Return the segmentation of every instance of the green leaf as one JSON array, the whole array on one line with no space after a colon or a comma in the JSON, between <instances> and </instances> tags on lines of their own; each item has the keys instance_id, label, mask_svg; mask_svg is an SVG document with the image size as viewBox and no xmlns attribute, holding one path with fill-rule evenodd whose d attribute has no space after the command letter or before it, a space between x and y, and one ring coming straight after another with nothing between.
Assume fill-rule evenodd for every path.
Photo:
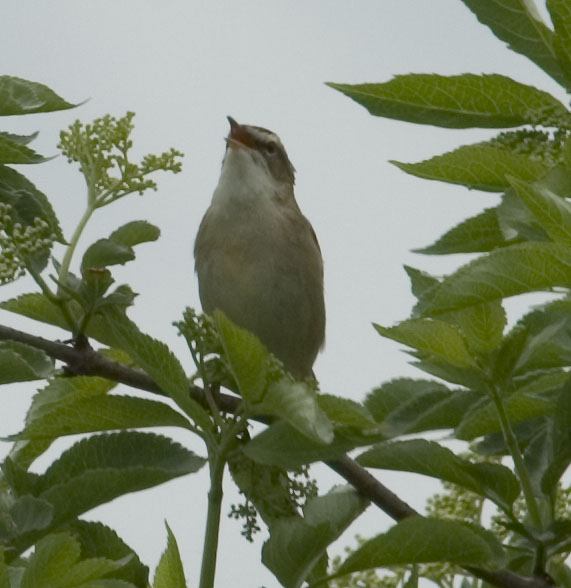
<instances>
[{"instance_id":1,"label":"green leaf","mask_svg":"<svg viewBox=\"0 0 571 588\"><path fill-rule=\"evenodd\" d=\"M111 500L128 493L152 487L181 476L198 471L206 461L167 438L152 434L130 431L89 437L82 440L63 453L40 478L40 497L54 505L54 523L60 524Z\"/></svg>"},{"instance_id":2,"label":"green leaf","mask_svg":"<svg viewBox=\"0 0 571 588\"><path fill-rule=\"evenodd\" d=\"M268 389L262 402L256 405L255 409L258 414L274 415L281 417L301 433L313 441L324 444L330 443L333 439L333 429L332 424L320 407L314 391L306 384L302 382L294 382L287 378L283 378L271 384Z\"/></svg>"},{"instance_id":3,"label":"green leaf","mask_svg":"<svg viewBox=\"0 0 571 588\"><path fill-rule=\"evenodd\" d=\"M495 148L484 143L463 146L451 152L416 163L403 163L396 161L390 161L395 165L407 173L426 179L434 180L463 185L471 189L495 192L502 192L511 185L505 176L510 175L518 178L525 182L532 182L542 177L547 171L547 167L543 164L528 157L508 150Z\"/></svg>"},{"instance_id":4,"label":"green leaf","mask_svg":"<svg viewBox=\"0 0 571 588\"><path fill-rule=\"evenodd\" d=\"M53 518L53 506L45 500L27 494L17 498L15 502L10 506L9 515L11 522L14 527L12 530L15 535L22 535L29 532L42 530L47 528L51 525Z\"/></svg>"},{"instance_id":5,"label":"green leaf","mask_svg":"<svg viewBox=\"0 0 571 588\"><path fill-rule=\"evenodd\" d=\"M451 390L442 384L429 380L397 380L384 385L369 395L366 401L366 406L371 407L373 414L385 415L382 419L382 431L386 438L391 438L412 433L455 428L464 417L467 412L482 399L482 394L468 390ZM397 394L401 389L404 393L399 405L387 414L383 412L379 413L377 407L386 403L385 397L389 394ZM418 392L412 396L407 395L413 390Z\"/></svg>"},{"instance_id":6,"label":"green leaf","mask_svg":"<svg viewBox=\"0 0 571 588\"><path fill-rule=\"evenodd\" d=\"M467 344L469 350L476 355L488 353L498 348L502 341L504 327L506 326L507 320L506 314L500 300L496 300L488 303L476 305L454 312L447 316L451 322L458 326Z\"/></svg>"},{"instance_id":7,"label":"green leaf","mask_svg":"<svg viewBox=\"0 0 571 588\"><path fill-rule=\"evenodd\" d=\"M43 220L48 224L50 230L55 236L56 241L65 242L57 217L46 195L39 190L23 175L9 167L0 164L0 202L12 205L12 219L14 223L19 223L24 227L31 225L37 217Z\"/></svg>"},{"instance_id":8,"label":"green leaf","mask_svg":"<svg viewBox=\"0 0 571 588\"><path fill-rule=\"evenodd\" d=\"M426 272L404 265L404 268L411 282L411 291L416 298L421 298L427 295L428 292L439 283L439 280Z\"/></svg>"},{"instance_id":9,"label":"green leaf","mask_svg":"<svg viewBox=\"0 0 571 588\"><path fill-rule=\"evenodd\" d=\"M127 544L119 538L114 530L98 522L75 520L68 526L80 543L82 556L86 558L100 558L128 560L122 567L113 573L113 577L129 582L138 588L146 588L148 584L148 568L142 564L139 558Z\"/></svg>"},{"instance_id":10,"label":"green leaf","mask_svg":"<svg viewBox=\"0 0 571 588\"><path fill-rule=\"evenodd\" d=\"M21 581L21 588L62 588L98 586L104 586L99 579L104 576L121 568L129 560L114 560L103 558L80 559L80 547L77 539L67 533L57 533L42 538L36 545L34 553L29 560Z\"/></svg>"},{"instance_id":11,"label":"green leaf","mask_svg":"<svg viewBox=\"0 0 571 588\"><path fill-rule=\"evenodd\" d=\"M228 363L242 396L247 400L253 402L261 401L265 390L269 364L269 354L266 348L255 335L238 326L229 319L222 312L217 310L213 316Z\"/></svg>"},{"instance_id":12,"label":"green leaf","mask_svg":"<svg viewBox=\"0 0 571 588\"><path fill-rule=\"evenodd\" d=\"M52 157L44 157L40 155L33 150L20 143L11 140L0 134L0 164L32 164L41 163L54 158Z\"/></svg>"},{"instance_id":13,"label":"green leaf","mask_svg":"<svg viewBox=\"0 0 571 588\"><path fill-rule=\"evenodd\" d=\"M539 124L552 125L557 118L568 120L570 116L566 108L550 94L498 74L484 75L466 74L448 77L435 74L411 74L398 76L386 83L353 85L330 83L326 84L342 92L366 108L371 114L415 123L428 124L449 128L500 128L515 127L527 124Z\"/></svg>"},{"instance_id":14,"label":"green leaf","mask_svg":"<svg viewBox=\"0 0 571 588\"><path fill-rule=\"evenodd\" d=\"M0 77L0 116L28 114L57 111L72 108L79 105L72 104L65 101L49 88L42 84L15 77L4 75Z\"/></svg>"},{"instance_id":15,"label":"green leaf","mask_svg":"<svg viewBox=\"0 0 571 588\"><path fill-rule=\"evenodd\" d=\"M507 43L510 49L527 57L558 82L564 85L568 82L568 78L555 55L553 47L553 33L544 23L532 4L521 0L490 0L483 2L476 0L462 0L477 17L480 22L490 28L496 37Z\"/></svg>"},{"instance_id":16,"label":"green leaf","mask_svg":"<svg viewBox=\"0 0 571 588\"><path fill-rule=\"evenodd\" d=\"M553 453L546 471L541 482L542 488L548 495L555 491L557 483L571 462L571 380L568 379L561 391L558 397L553 417L551 436Z\"/></svg>"},{"instance_id":17,"label":"green leaf","mask_svg":"<svg viewBox=\"0 0 571 588\"><path fill-rule=\"evenodd\" d=\"M503 247L508 244L499 223L496 208L490 208L475 216L463 221L448 231L434 243L426 247L413 250L417 253L440 255L459 253L487 252L499 247Z\"/></svg>"},{"instance_id":18,"label":"green leaf","mask_svg":"<svg viewBox=\"0 0 571 588\"><path fill-rule=\"evenodd\" d=\"M154 225L144 220L132 221L123 225L114 231L109 237L110 240L124 245L128 247L132 247L141 243L155 241L160 237L160 229Z\"/></svg>"},{"instance_id":19,"label":"green leaf","mask_svg":"<svg viewBox=\"0 0 571 588\"><path fill-rule=\"evenodd\" d=\"M10 300L0 302L0 308L48 324L59 327L67 331L72 330L58 306L53 303L41 293L29 293ZM114 346L118 345L108 325L108 322L101 316L97 315L92 317L86 330L86 335L107 345ZM68 306L71 315L77 320L84 314L76 300L71 300Z\"/></svg>"},{"instance_id":20,"label":"green leaf","mask_svg":"<svg viewBox=\"0 0 571 588\"><path fill-rule=\"evenodd\" d=\"M106 308L103 314L107 328L113 335L117 342L117 346L128 352L133 361L149 375L164 393L174 400L178 406L200 426L206 431L211 427L211 421L206 411L195 401L190 397L189 381L180 362L165 344L139 331L138 327L121 312L112 308Z\"/></svg>"},{"instance_id":21,"label":"green leaf","mask_svg":"<svg viewBox=\"0 0 571 588\"><path fill-rule=\"evenodd\" d=\"M97 395L78 399L53 408L50 412L39 418L34 419L18 436L19 439L31 439L52 438L82 433L113 430L150 427L169 426L188 428L189 423L187 419L164 403L137 397L121 396Z\"/></svg>"},{"instance_id":22,"label":"green leaf","mask_svg":"<svg viewBox=\"0 0 571 588\"><path fill-rule=\"evenodd\" d=\"M61 577L76 563L80 556L80 547L77 541L68 533L59 533L49 535L43 538L36 544L34 553L29 560L20 584L21 588L49 588L63 586L60 582Z\"/></svg>"},{"instance_id":23,"label":"green leaf","mask_svg":"<svg viewBox=\"0 0 571 588\"><path fill-rule=\"evenodd\" d=\"M326 445L321 442L310 439L285 421L278 421L248 442L242 449L245 455L256 462L269 465L274 465L288 469L295 468L309 463L339 458L359 444L354 442L351 438L343 436L340 432L336 432L332 442ZM368 438L363 444L369 444L372 440Z\"/></svg>"},{"instance_id":24,"label":"green leaf","mask_svg":"<svg viewBox=\"0 0 571 588\"><path fill-rule=\"evenodd\" d=\"M564 371L552 374L541 375L503 399L504 409L510 422L514 424L552 412L555 406L556 398L561 387L568 377ZM501 430L501 426L495 405L491 400L467 414L456 429L455 434L459 439L469 440Z\"/></svg>"},{"instance_id":25,"label":"green leaf","mask_svg":"<svg viewBox=\"0 0 571 588\"><path fill-rule=\"evenodd\" d=\"M510 176L509 179L517 194L536 218L538 222L552 240L566 246L571 246L571 206L566 200L540 184L531 185L516 178Z\"/></svg>"},{"instance_id":26,"label":"green leaf","mask_svg":"<svg viewBox=\"0 0 571 588\"><path fill-rule=\"evenodd\" d=\"M176 540L169 526L165 522L168 536L167 547L162 555L156 570L153 584L153 588L186 588L186 581L179 550Z\"/></svg>"},{"instance_id":27,"label":"green leaf","mask_svg":"<svg viewBox=\"0 0 571 588\"><path fill-rule=\"evenodd\" d=\"M524 241L548 242L549 238L537 222L535 217L523 202L516 194L515 190L510 188L502 195L502 199L500 205L496 209L497 218L499 226L505 238L505 243L508 245Z\"/></svg>"},{"instance_id":28,"label":"green leaf","mask_svg":"<svg viewBox=\"0 0 571 588\"><path fill-rule=\"evenodd\" d=\"M498 353L494 367L494 376L501 379L511 378L535 371L568 367L571 362L571 299L567 298L550 302L530 312L523 317L506 337L504 342Z\"/></svg>"},{"instance_id":29,"label":"green leaf","mask_svg":"<svg viewBox=\"0 0 571 588\"><path fill-rule=\"evenodd\" d=\"M416 563L439 562L448 562L463 565L490 566L496 567L502 553L500 544L496 553L492 549L489 541L462 523L445 520L432 519L416 516L407 518L391 528L387 533L379 535L368 541L348 557L339 570L337 576L378 567Z\"/></svg>"},{"instance_id":30,"label":"green leaf","mask_svg":"<svg viewBox=\"0 0 571 588\"><path fill-rule=\"evenodd\" d=\"M54 372L54 361L42 351L19 342L11 341L0 341L0 384L4 384L16 382L21 382L47 378Z\"/></svg>"},{"instance_id":31,"label":"green leaf","mask_svg":"<svg viewBox=\"0 0 571 588\"><path fill-rule=\"evenodd\" d=\"M522 243L494 251L467 264L446 278L432 291L427 299L421 301L419 310L425 315L433 315L515 295L533 291L546 290L556 286L568 287L571 282L571 248L552 243Z\"/></svg>"},{"instance_id":32,"label":"green leaf","mask_svg":"<svg viewBox=\"0 0 571 588\"><path fill-rule=\"evenodd\" d=\"M367 408L361 404L349 399L327 394L321 394L316 397L320 408L335 425L340 425L359 429L366 433L367 432L376 433L378 428L378 424L373 417Z\"/></svg>"},{"instance_id":33,"label":"green leaf","mask_svg":"<svg viewBox=\"0 0 571 588\"><path fill-rule=\"evenodd\" d=\"M520 493L519 482L508 468L495 464L478 464L460 458L451 451L435 442L418 439L403 441L395 441L378 444L358 457L356 461L366 467L412 472L451 482L487 498L508 509Z\"/></svg>"},{"instance_id":34,"label":"green leaf","mask_svg":"<svg viewBox=\"0 0 571 588\"><path fill-rule=\"evenodd\" d=\"M567 88L571 87L570 73L571 69L571 12L569 4L566 0L547 0L547 6L554 26L555 32L553 39L553 46L561 66L567 77Z\"/></svg>"},{"instance_id":35,"label":"green leaf","mask_svg":"<svg viewBox=\"0 0 571 588\"><path fill-rule=\"evenodd\" d=\"M377 422L382 422L392 413L407 403L428 394L435 392L441 396L448 398L451 392L446 386L433 380L415 380L407 378L399 378L386 382L368 394L365 400L364 404Z\"/></svg>"},{"instance_id":36,"label":"green leaf","mask_svg":"<svg viewBox=\"0 0 571 588\"><path fill-rule=\"evenodd\" d=\"M110 239L100 239L88 247L83 257L81 265L83 273L86 269L97 268L103 268L110 265L123 264L134 259L135 255L131 247Z\"/></svg>"},{"instance_id":37,"label":"green leaf","mask_svg":"<svg viewBox=\"0 0 571 588\"><path fill-rule=\"evenodd\" d=\"M394 340L406 345L438 357L455 366L464 367L476 367L475 361L468 350L464 339L457 328L445 322L431 319L409 319L389 328L374 324L375 329L383 336Z\"/></svg>"},{"instance_id":38,"label":"green leaf","mask_svg":"<svg viewBox=\"0 0 571 588\"><path fill-rule=\"evenodd\" d=\"M15 298L0 302L0 308L12 312L25 316L29 318L66 329L67 329L67 324L59 308L41 293L30 293L21 295Z\"/></svg>"},{"instance_id":39,"label":"green leaf","mask_svg":"<svg viewBox=\"0 0 571 588\"><path fill-rule=\"evenodd\" d=\"M30 135L18 135L0 131L0 137L8 140L19 145L27 145L37 138L39 134L37 131Z\"/></svg>"},{"instance_id":40,"label":"green leaf","mask_svg":"<svg viewBox=\"0 0 571 588\"><path fill-rule=\"evenodd\" d=\"M291 517L277 520L270 528L270 538L264 545L262 552L262 561L272 572L285 588L299 588L308 577L315 564L325 555L327 546L337 538L367 506L367 501L360 497L354 489L349 487L337 487L324 496L310 499L305 506L303 519Z\"/></svg>"}]
</instances>

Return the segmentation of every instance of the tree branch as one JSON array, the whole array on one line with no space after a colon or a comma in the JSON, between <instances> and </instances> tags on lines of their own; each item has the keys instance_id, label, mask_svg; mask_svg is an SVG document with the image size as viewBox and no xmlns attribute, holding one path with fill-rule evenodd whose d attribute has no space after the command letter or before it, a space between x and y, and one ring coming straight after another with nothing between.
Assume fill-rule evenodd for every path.
<instances>
[{"instance_id":1,"label":"tree branch","mask_svg":"<svg viewBox=\"0 0 571 588\"><path fill-rule=\"evenodd\" d=\"M164 394L151 378L144 371L111 360L98 353L85 341L72 345L47 339L20 331L0 324L0 340L9 340L19 342L43 351L49 356L64 363L66 372L72 375L98 376L142 390L162 395ZM347 456L325 463L334 470L365 497L397 521L420 514L387 488L363 467ZM548 579L536 577L523 577L506 570L490 571L478 568L466 567L467 571L493 585L503 588L553 588ZM236 412L240 399L223 393L218 393L215 398L218 407L225 412ZM197 386L190 385L189 391L194 400L208 408L207 401L203 389Z\"/></svg>"}]
</instances>

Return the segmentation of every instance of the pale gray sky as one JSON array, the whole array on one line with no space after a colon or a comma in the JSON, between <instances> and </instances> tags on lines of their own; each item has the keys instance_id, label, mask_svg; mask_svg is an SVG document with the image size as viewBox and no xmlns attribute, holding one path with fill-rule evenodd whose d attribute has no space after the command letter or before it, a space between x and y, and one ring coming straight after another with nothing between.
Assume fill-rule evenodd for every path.
<instances>
[{"instance_id":1,"label":"pale gray sky","mask_svg":"<svg viewBox=\"0 0 571 588\"><path fill-rule=\"evenodd\" d=\"M315 366L323 391L359 400L376 385L398 375L422 376L407 365L407 357L396 344L381 339L370 326L373 321L386 325L407 317L413 303L403 263L436 273L450 272L462 258L432 259L409 253L410 249L429 244L450 226L496 202L496 196L414 179L388 164L386 160L417 161L493 134L487 131L451 131L371 117L362 107L323 85L325 81L353 83L385 81L397 73L424 72L445 74L498 72L554 92L557 87L539 70L503 46L458 0L312 0L305 2L289 0L179 0L151 1L3 0L2 73L45 83L70 102L91 100L76 110L28 117L11 117L0 120L2 130L23 133L42 131L34 147L45 156L55 154L59 130L78 118L86 122L107 113L121 117L128 109L137 112L135 139L137 153L159 152L173 146L185 152L183 174L158 177L159 193L128 197L94 218L82 242L84 246L131 219L148 219L163 230L159 242L138 247L138 260L114 271L117 282L129 282L140 295L131 315L145 331L167 342L191 370L191 361L171 325L186 305L199 306L191 251L196 230L217 182L227 129L226 114L244 123L264 126L279 134L297 170L297 200L318 234L325 262L328 323L326 347ZM86 515L113 526L153 569L165 544L164 518L168 520L179 542L189 585L197 584L206 500L206 471L117 501ZM239 525L224 518L217 585L245 588L278 584L259 562L261 539L252 547L241 538ZM68 236L83 210L85 195L79 172L61 159L23 170L51 199ZM4 407L0 420L0 436L18 431L32 392L30 385L3 387ZM381 474L383 481L420 509L430 485L410 475ZM388 528L389 518L372 510L341 539L341 545L351 543L355 531L370 535ZM34 331L38 325L1 311L0 322ZM2 290L2 300L34 287L25 280ZM339 481L321 467L322 490ZM175 432L176 438L204 454L199 444ZM225 513L234 496L229 483ZM59 337L61 331L42 329L47 336ZM56 444L50 459L65 445Z\"/></svg>"}]
</instances>

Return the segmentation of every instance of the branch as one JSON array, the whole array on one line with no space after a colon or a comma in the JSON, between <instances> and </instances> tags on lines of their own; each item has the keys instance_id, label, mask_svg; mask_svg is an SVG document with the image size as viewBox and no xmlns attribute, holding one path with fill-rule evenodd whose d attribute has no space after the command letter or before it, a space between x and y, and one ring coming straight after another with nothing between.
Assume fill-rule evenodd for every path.
<instances>
[{"instance_id":1,"label":"branch","mask_svg":"<svg viewBox=\"0 0 571 588\"><path fill-rule=\"evenodd\" d=\"M44 351L47 355L66 364L66 372L71 375L99 376L138 389L158 394L165 395L150 377L142 370L121 364L98 353L85 341L74 345L53 341L8 327L0 325L0 340L16 341ZM419 515L419 513L387 488L363 467L347 456L325 463L362 494L396 521L411 516ZM475 576L493 585L503 588L552 588L553 584L546 578L519 576L507 570L493 571L470 567L464 568ZM237 397L219 392L214 399L221 411L235 413L241 400ZM193 399L208 408L208 403L203 389L190 384L189 391Z\"/></svg>"}]
</instances>

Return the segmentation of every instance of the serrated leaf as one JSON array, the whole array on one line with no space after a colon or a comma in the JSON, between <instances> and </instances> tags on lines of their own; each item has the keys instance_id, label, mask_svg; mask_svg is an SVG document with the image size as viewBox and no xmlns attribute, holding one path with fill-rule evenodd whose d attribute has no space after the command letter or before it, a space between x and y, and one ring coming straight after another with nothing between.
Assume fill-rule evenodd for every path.
<instances>
[{"instance_id":1,"label":"serrated leaf","mask_svg":"<svg viewBox=\"0 0 571 588\"><path fill-rule=\"evenodd\" d=\"M38 130L30 135L18 135L10 133L0 131L0 137L8 140L19 145L27 145L31 142L38 137L39 133Z\"/></svg>"},{"instance_id":2,"label":"serrated leaf","mask_svg":"<svg viewBox=\"0 0 571 588\"><path fill-rule=\"evenodd\" d=\"M556 368L565 368L571 364L571 300L567 298L550 302L526 314L516 325L506 337L504 342L498 353L494 367L494 376L502 379L541 370Z\"/></svg>"},{"instance_id":3,"label":"serrated leaf","mask_svg":"<svg viewBox=\"0 0 571 588\"><path fill-rule=\"evenodd\" d=\"M410 362L411 365L428 374L444 380L449 383L462 386L477 391L481 391L485 389L486 383L486 378L485 373L478 369L457 367L435 356L429 356L420 352L410 352L411 355L419 360Z\"/></svg>"},{"instance_id":4,"label":"serrated leaf","mask_svg":"<svg viewBox=\"0 0 571 588\"><path fill-rule=\"evenodd\" d=\"M365 432L368 430L374 433L378 428L378 424L365 406L352 400L345 398L327 394L320 394L317 398L319 406L330 420L336 425L340 425L357 428Z\"/></svg>"},{"instance_id":5,"label":"serrated leaf","mask_svg":"<svg viewBox=\"0 0 571 588\"><path fill-rule=\"evenodd\" d=\"M48 528L51 524L53 519L53 507L50 503L46 501L27 494L20 497L11 505L9 515L14 526L14 531L19 535Z\"/></svg>"},{"instance_id":6,"label":"serrated leaf","mask_svg":"<svg viewBox=\"0 0 571 588\"><path fill-rule=\"evenodd\" d=\"M354 489L349 487L334 488L325 496L310 499L304 508L304 518L285 518L277 520L270 528L270 538L264 545L262 552L262 561L274 574L282 586L289 588L299 588L308 576L315 565L325 553L328 545L336 539L367 506L367 501L360 497Z\"/></svg>"},{"instance_id":7,"label":"serrated leaf","mask_svg":"<svg viewBox=\"0 0 571 588\"><path fill-rule=\"evenodd\" d=\"M469 350L475 354L483 354L488 353L498 348L502 341L504 329L507 323L507 319L505 311L499 299L491 302L472 306L452 313L448 316L451 322L458 326L467 344Z\"/></svg>"},{"instance_id":8,"label":"serrated leaf","mask_svg":"<svg viewBox=\"0 0 571 588\"><path fill-rule=\"evenodd\" d=\"M25 316L32 319L63 328L67 328L67 325L60 309L46 297L42 294L38 293L31 293L21 295L15 298L0 302L0 308L12 312Z\"/></svg>"},{"instance_id":9,"label":"serrated leaf","mask_svg":"<svg viewBox=\"0 0 571 588\"><path fill-rule=\"evenodd\" d=\"M54 533L39 540L36 544L34 552L28 562L20 584L21 588L49 588L61 586L60 582L61 576L75 564L80 556L80 547L77 541L68 533Z\"/></svg>"},{"instance_id":10,"label":"serrated leaf","mask_svg":"<svg viewBox=\"0 0 571 588\"><path fill-rule=\"evenodd\" d=\"M546 233L539 225L535 217L516 194L514 189L510 188L502 195L502 199L500 204L496 209L498 223L505 239L505 243L508 245L524 241L547 242L549 239Z\"/></svg>"},{"instance_id":11,"label":"serrated leaf","mask_svg":"<svg viewBox=\"0 0 571 588\"><path fill-rule=\"evenodd\" d=\"M285 421L280 421L275 423L248 442L242 449L245 455L256 462L268 465L274 465L288 469L295 468L301 465L318 461L334 459L342 456L359 444L337 432L334 435L333 441L327 445L309 438ZM367 444L371 442L370 438L361 444Z\"/></svg>"},{"instance_id":12,"label":"serrated leaf","mask_svg":"<svg viewBox=\"0 0 571 588\"><path fill-rule=\"evenodd\" d=\"M166 549L163 553L156 569L153 585L153 588L186 588L186 580L178 546L175 538L169 526L165 522L168 536Z\"/></svg>"},{"instance_id":13,"label":"serrated leaf","mask_svg":"<svg viewBox=\"0 0 571 588\"><path fill-rule=\"evenodd\" d=\"M527 124L552 124L555 119L569 119L570 115L564 105L547 93L498 74L484 75L466 74L449 77L435 74L410 74L398 76L385 83L356 85L328 83L330 87L340 91L366 108L371 114L415 123L428 124L449 128L502 128L515 127Z\"/></svg>"},{"instance_id":14,"label":"serrated leaf","mask_svg":"<svg viewBox=\"0 0 571 588\"><path fill-rule=\"evenodd\" d=\"M0 384L4 384L16 382L21 382L47 378L54 372L54 361L43 351L15 341L0 341Z\"/></svg>"},{"instance_id":15,"label":"serrated leaf","mask_svg":"<svg viewBox=\"0 0 571 588\"><path fill-rule=\"evenodd\" d=\"M283 378L271 384L268 389L262 402L256 405L256 410L259 414L263 414L279 416L312 441L324 444L330 443L333 439L333 428L332 424L320 407L314 391L306 384L302 382L293 382L287 378Z\"/></svg>"},{"instance_id":16,"label":"serrated leaf","mask_svg":"<svg viewBox=\"0 0 571 588\"><path fill-rule=\"evenodd\" d=\"M4 136L0 135L0 164L33 164L45 162L53 158L54 157L45 157L40 155L33 150L22 144L11 140Z\"/></svg>"},{"instance_id":17,"label":"serrated leaf","mask_svg":"<svg viewBox=\"0 0 571 588\"><path fill-rule=\"evenodd\" d=\"M117 341L117 346L127 351L133 361L149 375L164 393L174 400L181 409L205 430L211 428L211 421L206 411L195 401L191 398L189 388L189 381L180 362L165 344L139 331L138 327L121 312L113 308L105 308L103 315L107 327Z\"/></svg>"},{"instance_id":18,"label":"serrated leaf","mask_svg":"<svg viewBox=\"0 0 571 588\"><path fill-rule=\"evenodd\" d=\"M487 252L499 247L503 247L509 244L506 240L499 223L496 208L491 208L458 224L443 235L434 243L426 247L413 250L417 253L440 255L459 253Z\"/></svg>"},{"instance_id":19,"label":"serrated leaf","mask_svg":"<svg viewBox=\"0 0 571 588\"><path fill-rule=\"evenodd\" d=\"M68 109L78 106L67 102L46 86L37 82L33 82L16 77L2 75L0 78L0 116L17 115L56 111Z\"/></svg>"},{"instance_id":20,"label":"serrated leaf","mask_svg":"<svg viewBox=\"0 0 571 588\"><path fill-rule=\"evenodd\" d=\"M58 242L65 242L58 220L48 198L29 181L26 177L9 167L0 164L0 202L12 205L12 218L15 223L19 223L25 227L33 224L35 218L39 218L45 221Z\"/></svg>"},{"instance_id":21,"label":"serrated leaf","mask_svg":"<svg viewBox=\"0 0 571 588\"><path fill-rule=\"evenodd\" d=\"M540 184L531 185L514 177L509 176L509 180L518 195L535 217L540 225L554 242L561 243L562 245L571 246L571 206L566 200L554 193L546 187Z\"/></svg>"},{"instance_id":22,"label":"serrated leaf","mask_svg":"<svg viewBox=\"0 0 571 588\"><path fill-rule=\"evenodd\" d=\"M567 88L571 87L571 54L571 10L569 4L566 0L547 0L547 5L555 31L553 38L553 48L554 48L562 69L567 76Z\"/></svg>"},{"instance_id":23,"label":"serrated leaf","mask_svg":"<svg viewBox=\"0 0 571 588\"><path fill-rule=\"evenodd\" d=\"M167 438L152 434L131 431L90 437L82 440L63 453L48 469L40 480L40 497L54 505L54 523L59 524L124 494L152 487L178 477L198 471L206 461Z\"/></svg>"},{"instance_id":24,"label":"serrated leaf","mask_svg":"<svg viewBox=\"0 0 571 588\"><path fill-rule=\"evenodd\" d=\"M80 559L80 547L78 541L68 533L57 533L42 538L36 545L34 553L30 558L22 578L21 586L29 588L67 588L80 586L85 588L99 586L103 587L109 580L99 580L104 576L121 568L130 558L119 560L113 560L105 558L98 558ZM123 586L128 585L124 581Z\"/></svg>"},{"instance_id":25,"label":"serrated leaf","mask_svg":"<svg viewBox=\"0 0 571 588\"><path fill-rule=\"evenodd\" d=\"M549 464L541 482L542 489L549 495L555 490L557 483L571 462L571 381L567 380L558 397L553 417L551 434L552 448L552 454Z\"/></svg>"},{"instance_id":26,"label":"serrated leaf","mask_svg":"<svg viewBox=\"0 0 571 588\"><path fill-rule=\"evenodd\" d=\"M396 161L390 161L396 166L407 173L421 178L463 185L470 189L495 192L502 192L511 185L505 176L510 175L516 177L525 182L532 182L542 177L547 171L547 166L524 155L503 149L499 149L485 144L477 144L463 146L451 152L416 163L404 163Z\"/></svg>"},{"instance_id":27,"label":"serrated leaf","mask_svg":"<svg viewBox=\"0 0 571 588\"><path fill-rule=\"evenodd\" d=\"M69 526L74 535L80 542L82 555L87 558L98 558L102 557L115 560L120 559L124 561L129 560L120 569L114 572L113 577L123 580L139 588L148 587L148 568L142 564L138 557L129 546L122 541L114 530L98 522L76 520L71 522Z\"/></svg>"},{"instance_id":28,"label":"serrated leaf","mask_svg":"<svg viewBox=\"0 0 571 588\"><path fill-rule=\"evenodd\" d=\"M496 37L507 43L510 49L527 57L553 78L563 85L568 84L568 77L563 70L554 53L553 44L553 33L545 24L530 3L519 0L490 0L483 2L476 0L462 0L477 17L480 22L490 28Z\"/></svg>"},{"instance_id":29,"label":"serrated leaf","mask_svg":"<svg viewBox=\"0 0 571 588\"><path fill-rule=\"evenodd\" d=\"M140 220L138 221L132 221L123 225L114 231L109 237L109 239L115 242L120 243L128 247L132 247L141 243L155 241L160 237L160 229L154 225L144 220Z\"/></svg>"},{"instance_id":30,"label":"serrated leaf","mask_svg":"<svg viewBox=\"0 0 571 588\"><path fill-rule=\"evenodd\" d=\"M394 441L378 444L359 456L356 461L365 467L369 467L401 471L406 471L429 476L456 484L487 498L508 509L520 492L519 482L508 468L495 464L477 464L460 458L451 451L435 442L417 439L402 441Z\"/></svg>"},{"instance_id":31,"label":"serrated leaf","mask_svg":"<svg viewBox=\"0 0 571 588\"><path fill-rule=\"evenodd\" d=\"M100 239L89 246L84 255L81 263L82 271L92 268L103 268L110 265L123 264L136 258L134 252L130 247L119 242L108 239Z\"/></svg>"},{"instance_id":32,"label":"serrated leaf","mask_svg":"<svg viewBox=\"0 0 571 588\"><path fill-rule=\"evenodd\" d=\"M114 560L103 558L92 558L79 561L70 569L67 570L60 578L60 585L64 588L71 586L81 586L81 588L109 588L114 585L118 588L124 586L127 588L128 583L123 581L109 578L101 578L121 568L129 560Z\"/></svg>"},{"instance_id":33,"label":"serrated leaf","mask_svg":"<svg viewBox=\"0 0 571 588\"><path fill-rule=\"evenodd\" d=\"M30 293L21 295L15 298L0 302L0 308L48 324L70 331L71 329L60 309L41 293ZM99 315L91 317L85 333L89 337L113 347L119 347L106 319ZM70 314L77 320L84 314L76 300L70 300L68 307Z\"/></svg>"},{"instance_id":34,"label":"serrated leaf","mask_svg":"<svg viewBox=\"0 0 571 588\"><path fill-rule=\"evenodd\" d=\"M455 366L464 367L476 367L475 362L468 349L462 336L457 328L443 321L428 319L409 319L389 328L374 324L375 329L382 335L408 346L439 357Z\"/></svg>"},{"instance_id":35,"label":"serrated leaf","mask_svg":"<svg viewBox=\"0 0 571 588\"><path fill-rule=\"evenodd\" d=\"M552 412L555 406L556 398L561 387L568 377L563 373L548 374L540 376L528 384L503 399L504 410L511 424L516 424ZM469 440L502 430L496 407L491 400L468 413L456 428L455 435L460 439Z\"/></svg>"},{"instance_id":36,"label":"serrated leaf","mask_svg":"<svg viewBox=\"0 0 571 588\"><path fill-rule=\"evenodd\" d=\"M214 319L225 354L241 395L250 402L259 402L262 398L265 390L269 364L269 354L266 348L254 334L238 326L229 319L220 311L215 311Z\"/></svg>"},{"instance_id":37,"label":"serrated leaf","mask_svg":"<svg viewBox=\"0 0 571 588\"><path fill-rule=\"evenodd\" d=\"M18 436L19 439L31 439L52 438L82 433L137 428L168 426L187 428L189 424L186 418L162 402L137 397L125 396L98 395L87 397L79 398L74 401L55 407L46 414L31 421Z\"/></svg>"},{"instance_id":38,"label":"serrated leaf","mask_svg":"<svg viewBox=\"0 0 571 588\"><path fill-rule=\"evenodd\" d=\"M450 390L434 381L434 387L423 393L403 401L398 407L385 417L382 423L382 432L388 438L392 438L407 434L431 430L438 430L455 428L469 409L481 400L481 394L472 391L456 390Z\"/></svg>"},{"instance_id":39,"label":"serrated leaf","mask_svg":"<svg viewBox=\"0 0 571 588\"><path fill-rule=\"evenodd\" d=\"M471 262L445 278L430 294L429 298L421 301L419 310L425 315L432 315L533 291L546 290L556 286L568 286L571 282L571 248L553 243L522 243L494 251Z\"/></svg>"},{"instance_id":40,"label":"serrated leaf","mask_svg":"<svg viewBox=\"0 0 571 588\"><path fill-rule=\"evenodd\" d=\"M408 378L398 378L393 380L386 382L368 394L365 400L364 404L377 422L382 422L394 411L403 405L412 400L423 396L434 391L448 397L451 391L444 385L433 380L416 380Z\"/></svg>"},{"instance_id":41,"label":"serrated leaf","mask_svg":"<svg viewBox=\"0 0 571 588\"><path fill-rule=\"evenodd\" d=\"M439 280L433 276L427 273L412 267L404 265L404 268L411 281L411 290L415 297L420 298L426 295L434 287L439 283Z\"/></svg>"},{"instance_id":42,"label":"serrated leaf","mask_svg":"<svg viewBox=\"0 0 571 588\"><path fill-rule=\"evenodd\" d=\"M347 558L335 576L339 576L349 573L380 567L413 563L448 562L463 565L492 566L497 563L501 550L497 553L493 552L489 542L468 527L460 523L446 520L431 519L417 516L407 518L395 525L386 533L369 540Z\"/></svg>"}]
</instances>

